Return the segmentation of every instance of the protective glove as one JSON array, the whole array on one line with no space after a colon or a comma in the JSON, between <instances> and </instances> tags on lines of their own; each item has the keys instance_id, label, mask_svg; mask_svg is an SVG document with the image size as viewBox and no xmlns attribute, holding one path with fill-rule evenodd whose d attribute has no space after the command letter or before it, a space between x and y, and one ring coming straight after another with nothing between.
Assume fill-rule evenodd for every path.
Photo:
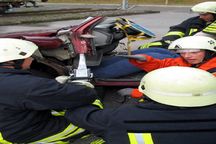
<instances>
[{"instance_id":1,"label":"protective glove","mask_svg":"<svg viewBox=\"0 0 216 144\"><path fill-rule=\"evenodd\" d=\"M70 80L70 76L59 76L55 78L56 81L62 84L63 84L69 81Z\"/></svg>"},{"instance_id":2,"label":"protective glove","mask_svg":"<svg viewBox=\"0 0 216 144\"><path fill-rule=\"evenodd\" d=\"M121 96L131 96L131 94L133 90L133 88L124 88L119 90L118 89L117 94L119 94Z\"/></svg>"},{"instance_id":3,"label":"protective glove","mask_svg":"<svg viewBox=\"0 0 216 144\"><path fill-rule=\"evenodd\" d=\"M123 89L119 89L121 90L117 91L117 95L118 94L121 96L129 96L133 98L142 98L143 97L143 93L139 92L139 90L134 88L125 88Z\"/></svg>"},{"instance_id":4,"label":"protective glove","mask_svg":"<svg viewBox=\"0 0 216 144\"><path fill-rule=\"evenodd\" d=\"M94 88L94 85L87 81L81 80L74 80L69 82L72 83L79 85L85 85L85 86L90 88Z\"/></svg>"},{"instance_id":5,"label":"protective glove","mask_svg":"<svg viewBox=\"0 0 216 144\"><path fill-rule=\"evenodd\" d=\"M71 81L70 76L59 76L55 78L56 81L62 84L69 83L73 83L79 85L85 85L85 86L90 88L94 88L94 84L93 86L91 83L84 80L75 80Z\"/></svg>"}]
</instances>

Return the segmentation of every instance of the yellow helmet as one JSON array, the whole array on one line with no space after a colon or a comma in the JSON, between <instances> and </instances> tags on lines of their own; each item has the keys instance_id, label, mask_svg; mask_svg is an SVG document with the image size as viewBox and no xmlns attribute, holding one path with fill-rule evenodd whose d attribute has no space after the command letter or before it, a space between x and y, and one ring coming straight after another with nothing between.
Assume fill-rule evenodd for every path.
<instances>
[{"instance_id":1,"label":"yellow helmet","mask_svg":"<svg viewBox=\"0 0 216 144\"><path fill-rule=\"evenodd\" d=\"M174 67L161 68L148 73L142 79L139 86L139 91L141 92L151 99L159 103L173 106L186 107L195 107L206 106L216 104L216 77L210 73L206 71L200 69L188 67L172 66Z\"/></svg>"},{"instance_id":2,"label":"yellow helmet","mask_svg":"<svg viewBox=\"0 0 216 144\"><path fill-rule=\"evenodd\" d=\"M0 38L0 63L9 61L13 60L24 59L30 57L38 48L38 46L33 43L29 41L19 39L9 38Z\"/></svg>"},{"instance_id":3,"label":"yellow helmet","mask_svg":"<svg viewBox=\"0 0 216 144\"><path fill-rule=\"evenodd\" d=\"M212 38L205 36L188 36L186 37L180 38L174 41L169 45L168 49L173 50L207 50L216 52L216 40Z\"/></svg>"},{"instance_id":4,"label":"yellow helmet","mask_svg":"<svg viewBox=\"0 0 216 144\"><path fill-rule=\"evenodd\" d=\"M214 1L207 1L209 2L204 2L194 5L191 9L191 11L199 13L211 13L216 14L216 2Z\"/></svg>"}]
</instances>

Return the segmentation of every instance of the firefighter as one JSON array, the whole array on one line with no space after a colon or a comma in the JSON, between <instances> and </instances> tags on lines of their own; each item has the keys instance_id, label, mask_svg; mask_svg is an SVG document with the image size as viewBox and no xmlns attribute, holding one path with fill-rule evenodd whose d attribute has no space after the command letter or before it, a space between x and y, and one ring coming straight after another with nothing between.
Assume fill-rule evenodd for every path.
<instances>
[{"instance_id":1,"label":"firefighter","mask_svg":"<svg viewBox=\"0 0 216 144\"><path fill-rule=\"evenodd\" d=\"M212 73L216 76L216 41L212 38L204 36L188 36L176 40L170 44L168 49L171 50L175 51L180 54L180 57L174 58L166 58L162 60L143 54L139 55L146 58L146 60L145 61L141 61L133 59L130 59L130 62L139 68L147 72L151 71L155 69L171 66L180 66L193 67L205 70Z\"/></svg>"},{"instance_id":2,"label":"firefighter","mask_svg":"<svg viewBox=\"0 0 216 144\"><path fill-rule=\"evenodd\" d=\"M210 73L200 69L187 67L172 66L174 67L161 68L148 73L144 77L141 81L139 87L140 92L144 93L144 102L140 102L136 104L126 104L116 108L107 108L101 109L92 105L76 108L78 109L67 111L65 115L71 122L91 131L93 133L102 137L107 144L184 144L215 144L216 138L215 136L216 132L216 121L215 117L216 111L216 78Z\"/></svg>"},{"instance_id":3,"label":"firefighter","mask_svg":"<svg viewBox=\"0 0 216 144\"><path fill-rule=\"evenodd\" d=\"M33 144L40 143L66 143L73 139L73 138L80 137L85 134L85 130L72 124L63 116L55 116L51 114L51 110L60 111L70 108L71 109L91 103L97 98L96 94L93 88L87 87L91 84L87 82L85 83L68 83L62 84L53 79L42 78L31 75L28 71L33 59L32 57L36 52L38 48L34 43L27 41L18 39L6 38L1 38L0 41L0 104L0 144L25 143Z\"/></svg>"},{"instance_id":4,"label":"firefighter","mask_svg":"<svg viewBox=\"0 0 216 144\"><path fill-rule=\"evenodd\" d=\"M206 33L215 34L216 24L216 2L210 1L206 2L204 2L197 4L191 8L191 12L192 11L196 13L199 13L199 16L193 17L188 19L177 25L173 26L170 27L170 29L167 34L164 35L161 40L148 43L145 44L140 46L139 49L154 47L167 48L171 42L177 39L182 37L195 35L197 33L201 31L205 32ZM214 22L214 26L210 24Z\"/></svg>"},{"instance_id":5,"label":"firefighter","mask_svg":"<svg viewBox=\"0 0 216 144\"><path fill-rule=\"evenodd\" d=\"M172 66L180 66L193 67L205 70L211 73L216 76L216 41L212 38L204 36L188 36L176 40L170 44L168 49L172 51L174 51L180 55L180 57L174 58L166 58L162 60L155 58L150 55L146 54L142 54L136 55L138 59L130 59L130 62L139 68L147 72L160 68ZM138 98L142 97L142 93L139 92L138 89L129 88L125 88L118 91L119 95L120 95L124 97L128 97ZM150 48L153 49L155 48Z\"/></svg>"}]
</instances>

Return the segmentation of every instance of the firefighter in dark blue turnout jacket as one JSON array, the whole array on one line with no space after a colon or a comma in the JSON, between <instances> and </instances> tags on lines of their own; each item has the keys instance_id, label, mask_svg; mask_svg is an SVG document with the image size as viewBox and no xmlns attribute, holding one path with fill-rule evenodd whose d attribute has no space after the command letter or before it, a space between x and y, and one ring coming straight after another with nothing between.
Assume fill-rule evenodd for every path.
<instances>
[{"instance_id":1,"label":"firefighter in dark blue turnout jacket","mask_svg":"<svg viewBox=\"0 0 216 144\"><path fill-rule=\"evenodd\" d=\"M56 143L67 144L72 138L80 137L85 134L85 130L70 123L67 119L62 116L54 116L51 114L51 110L59 111L76 108L93 102L97 98L94 90L80 83L68 83L62 84L53 79L49 79L33 76L27 71L32 61L31 55L37 50L37 46L31 42L15 39L5 38L1 38L0 41L0 109L0 144L23 143L33 144L44 143Z\"/></svg>"},{"instance_id":2,"label":"firefighter in dark blue turnout jacket","mask_svg":"<svg viewBox=\"0 0 216 144\"><path fill-rule=\"evenodd\" d=\"M216 33L216 2L212 1L207 1L209 2L204 2L197 4L191 8L191 11L198 13L199 13L199 16L196 16L188 19L177 25L173 26L171 26L169 31L163 36L161 40L156 41L148 43L145 44L140 46L139 49L148 48L158 47L163 48L168 48L169 44L173 41L179 38L187 36L191 36L197 34L197 33L202 31L202 32L215 35Z\"/></svg>"},{"instance_id":3,"label":"firefighter in dark blue turnout jacket","mask_svg":"<svg viewBox=\"0 0 216 144\"><path fill-rule=\"evenodd\" d=\"M174 66L175 67L170 67L158 69L146 74L140 83L139 90L146 95L143 102L136 105L125 105L112 109L105 108L103 110L91 105L87 106L66 112L65 116L73 123L78 125L102 137L106 142L106 144L183 144L215 144L216 140L216 116L215 118L216 110L216 78L212 74L200 69Z\"/></svg>"}]
</instances>

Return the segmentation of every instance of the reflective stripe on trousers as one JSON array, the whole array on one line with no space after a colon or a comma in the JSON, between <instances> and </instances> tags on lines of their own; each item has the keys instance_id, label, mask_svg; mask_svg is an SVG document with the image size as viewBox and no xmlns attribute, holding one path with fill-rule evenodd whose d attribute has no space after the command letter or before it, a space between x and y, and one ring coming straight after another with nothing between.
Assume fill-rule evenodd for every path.
<instances>
[{"instance_id":1,"label":"reflective stripe on trousers","mask_svg":"<svg viewBox=\"0 0 216 144\"><path fill-rule=\"evenodd\" d=\"M130 139L130 144L154 144L152 138L151 133L128 133L129 141Z\"/></svg>"},{"instance_id":2,"label":"reflective stripe on trousers","mask_svg":"<svg viewBox=\"0 0 216 144\"><path fill-rule=\"evenodd\" d=\"M67 127L67 128L63 130L63 131L51 136L45 138L34 142L28 143L31 144L68 144L68 142L64 142L60 140L63 140L70 137L74 136L81 133L85 131L84 129L80 128L78 128L78 127L71 124ZM3 139L1 132L0 134L0 143L3 144L12 144L12 143L7 141Z\"/></svg>"}]
</instances>

